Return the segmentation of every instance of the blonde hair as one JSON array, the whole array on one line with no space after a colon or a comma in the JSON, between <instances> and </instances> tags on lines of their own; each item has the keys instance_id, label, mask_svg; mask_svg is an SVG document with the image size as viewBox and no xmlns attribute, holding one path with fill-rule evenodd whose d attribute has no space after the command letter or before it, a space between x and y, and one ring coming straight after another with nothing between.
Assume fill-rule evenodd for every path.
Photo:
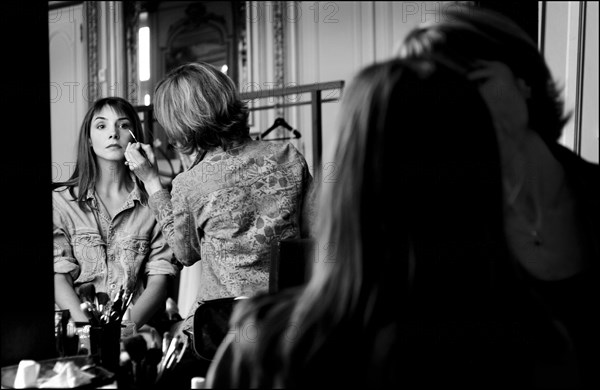
<instances>
[{"instance_id":1,"label":"blonde hair","mask_svg":"<svg viewBox=\"0 0 600 390\"><path fill-rule=\"evenodd\" d=\"M246 104L240 100L238 92L234 83L229 77L210 64L200 62L184 64L169 72L165 78L159 82L155 90L155 112L156 118L166 132L170 142L185 154L192 154L200 149L209 150L219 146L225 150L240 141L249 137L249 131L247 123L248 112Z\"/></svg>"}]
</instances>

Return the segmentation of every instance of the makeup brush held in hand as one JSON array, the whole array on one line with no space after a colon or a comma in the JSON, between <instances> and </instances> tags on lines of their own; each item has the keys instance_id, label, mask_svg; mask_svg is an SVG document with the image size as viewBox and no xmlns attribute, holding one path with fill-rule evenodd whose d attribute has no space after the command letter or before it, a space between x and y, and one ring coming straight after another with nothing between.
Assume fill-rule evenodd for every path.
<instances>
[{"instance_id":1,"label":"makeup brush held in hand","mask_svg":"<svg viewBox=\"0 0 600 390\"><path fill-rule=\"evenodd\" d=\"M147 159L149 163L150 163L146 154L144 150L140 147L139 151L142 156L146 159ZM132 131L130 129L129 131L132 137L136 143L140 143L139 142ZM151 163L150 165L152 165Z\"/></svg>"}]
</instances>

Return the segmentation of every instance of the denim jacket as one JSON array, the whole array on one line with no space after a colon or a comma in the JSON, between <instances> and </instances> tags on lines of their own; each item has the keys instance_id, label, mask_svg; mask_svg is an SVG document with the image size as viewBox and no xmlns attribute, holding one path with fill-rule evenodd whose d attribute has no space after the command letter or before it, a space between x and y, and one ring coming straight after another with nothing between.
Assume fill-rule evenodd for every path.
<instances>
[{"instance_id":1,"label":"denim jacket","mask_svg":"<svg viewBox=\"0 0 600 390\"><path fill-rule=\"evenodd\" d=\"M81 284L88 282L93 283L97 292L105 292L111 297L122 287L136 287L134 301L143 289L144 276L159 274L174 276L180 269L150 209L140 201L140 189L136 186L122 207L112 219L100 208L94 190L87 191L87 200L91 210L82 211L76 200L72 199L68 189L58 188L53 194L54 273L70 273L73 279L76 293Z\"/></svg>"},{"instance_id":2,"label":"denim jacket","mask_svg":"<svg viewBox=\"0 0 600 390\"><path fill-rule=\"evenodd\" d=\"M242 295L249 296L267 290L272 247L283 239L301 237L305 223L302 218L310 218L312 214L312 180L306 161L293 145L250 140L240 146L224 151L220 148L208 152L200 162L176 177L173 181L172 193L162 189L151 196L149 202L178 261L187 266L201 260L201 282L198 286L197 301ZM194 305L189 313L194 313Z\"/></svg>"}]
</instances>

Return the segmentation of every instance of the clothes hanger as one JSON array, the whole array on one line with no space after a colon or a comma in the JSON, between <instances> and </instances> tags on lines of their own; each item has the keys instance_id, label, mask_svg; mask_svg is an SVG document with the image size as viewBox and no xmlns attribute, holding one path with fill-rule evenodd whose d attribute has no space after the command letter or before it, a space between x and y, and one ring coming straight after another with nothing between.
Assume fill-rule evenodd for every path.
<instances>
[{"instance_id":1,"label":"clothes hanger","mask_svg":"<svg viewBox=\"0 0 600 390\"><path fill-rule=\"evenodd\" d=\"M292 132L295 137L289 137L270 139L265 141L283 140L290 139L297 139L301 137L300 132L295 129L286 122L284 118L279 117L274 120L273 125L266 130L259 136L257 136L256 140L262 139L271 132L277 128L282 127Z\"/></svg>"}]
</instances>

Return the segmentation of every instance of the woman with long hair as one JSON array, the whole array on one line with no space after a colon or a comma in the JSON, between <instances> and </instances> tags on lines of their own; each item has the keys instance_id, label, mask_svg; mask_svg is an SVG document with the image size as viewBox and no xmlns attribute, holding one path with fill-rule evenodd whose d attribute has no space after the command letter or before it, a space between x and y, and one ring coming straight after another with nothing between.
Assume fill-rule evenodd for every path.
<instances>
[{"instance_id":1,"label":"woman with long hair","mask_svg":"<svg viewBox=\"0 0 600 390\"><path fill-rule=\"evenodd\" d=\"M423 387L456 385L486 388L528 384L543 345L546 357L560 356L566 343L541 304L529 293L508 252L503 230L500 158L492 121L481 95L465 76L436 61L413 61L391 60L362 69L344 93L339 136L334 158L340 172L336 181L321 188L316 236L320 239L312 261L312 276L306 286L240 302L232 317L230 330L208 372L208 387L277 387L346 386L393 387L407 385Z\"/></svg>"},{"instance_id":2,"label":"woman with long hair","mask_svg":"<svg viewBox=\"0 0 600 390\"><path fill-rule=\"evenodd\" d=\"M573 359L577 364L572 376L584 386L597 387L599 382L596 373L598 340L592 308L600 291L599 263L600 221L598 165L587 161L559 143L565 125L571 117L566 111L560 89L535 41L513 21L499 13L474 7L455 6L447 9L438 23L424 23L409 33L400 47L399 56L403 58L430 59L441 61L462 73L478 88L492 117L499 147L502 170L504 231L509 245L509 252L532 292L544 302L556 322L568 336ZM557 369L552 364L539 369L548 381L540 386L555 386Z\"/></svg>"},{"instance_id":3,"label":"woman with long hair","mask_svg":"<svg viewBox=\"0 0 600 390\"><path fill-rule=\"evenodd\" d=\"M142 184L129 170L125 163L124 153L127 146L133 139L144 140L144 134L138 114L130 103L120 97L106 97L98 100L92 104L83 121L79 136L76 168L68 181L53 183L55 301L59 308L69 310L73 320L87 322L88 318L80 308L79 290L81 286L92 284L96 293L106 293L112 300L121 288L133 296L127 320L141 328L160 308L164 307L169 279L178 273L179 268L157 222L147 204L148 196Z\"/></svg>"}]
</instances>

